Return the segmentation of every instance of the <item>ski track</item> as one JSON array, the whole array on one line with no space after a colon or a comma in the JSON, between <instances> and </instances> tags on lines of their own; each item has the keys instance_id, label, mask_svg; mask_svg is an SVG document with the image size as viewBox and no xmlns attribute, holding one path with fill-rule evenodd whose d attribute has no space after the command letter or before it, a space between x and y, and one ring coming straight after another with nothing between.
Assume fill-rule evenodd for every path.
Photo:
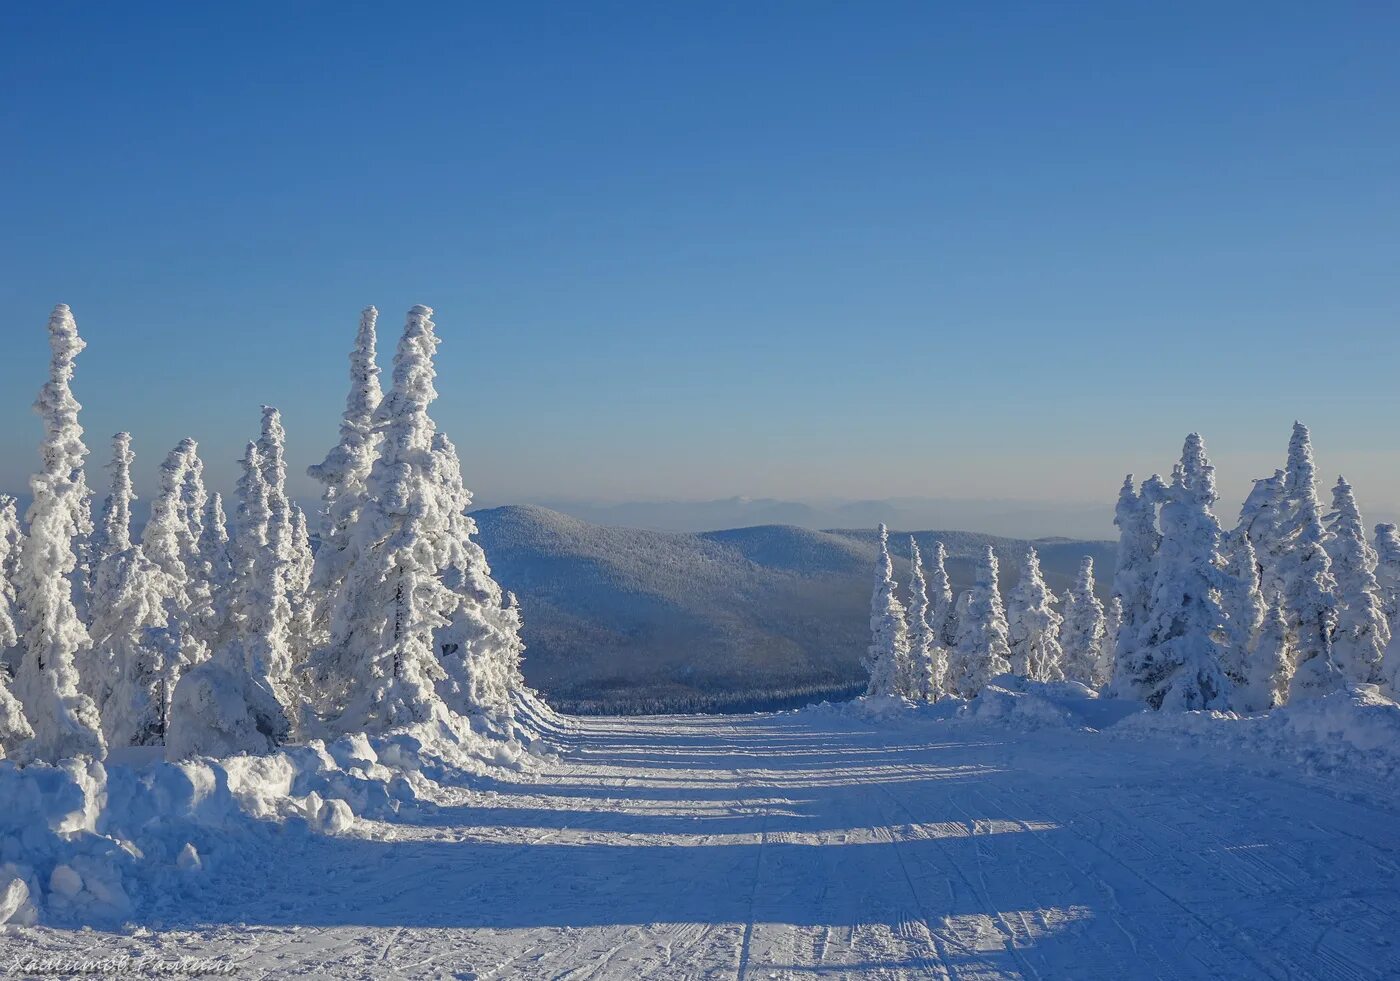
<instances>
[{"instance_id":1,"label":"ski track","mask_svg":"<svg viewBox=\"0 0 1400 981\"><path fill-rule=\"evenodd\" d=\"M195 896L148 905L144 931L112 932L14 928L0 935L0 963L20 954L204 956L231 959L248 978L666 979L935 978L956 981L1000 979L1368 979L1400 976L1400 946L1391 941L1400 913L1400 802L1354 800L1344 779L1254 775L1206 753L1067 730L1019 731L961 723L889 729L830 715L584 719L561 761L527 781L450 792L439 813L410 823L364 823L349 836L287 836L285 850L264 857L257 881L211 882Z\"/></svg>"}]
</instances>

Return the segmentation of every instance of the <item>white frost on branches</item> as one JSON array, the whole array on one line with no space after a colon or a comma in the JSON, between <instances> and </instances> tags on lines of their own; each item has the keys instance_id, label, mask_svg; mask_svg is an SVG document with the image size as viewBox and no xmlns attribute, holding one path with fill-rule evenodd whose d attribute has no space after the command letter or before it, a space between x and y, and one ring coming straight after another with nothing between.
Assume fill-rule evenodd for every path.
<instances>
[{"instance_id":1,"label":"white frost on branches","mask_svg":"<svg viewBox=\"0 0 1400 981\"><path fill-rule=\"evenodd\" d=\"M967 699L976 696L991 679L1010 670L1008 628L998 584L998 561L992 549L987 547L976 569L975 584L968 597L966 609L959 614L958 638L953 666L950 671L952 688Z\"/></svg>"},{"instance_id":2,"label":"white frost on branches","mask_svg":"<svg viewBox=\"0 0 1400 981\"><path fill-rule=\"evenodd\" d=\"M74 605L72 575L76 566L74 539L91 533L88 494L83 468L86 451L78 418L80 407L71 390L75 358L85 348L67 305L58 305L48 323L51 351L50 376L33 407L43 420L44 434L40 449L42 468L30 481L33 500L28 512L29 526L18 573L18 591L25 618L25 650L14 685L35 736L18 751L24 758L53 761L79 756L104 757L105 751L96 704L82 691L75 661L87 651L91 641Z\"/></svg>"},{"instance_id":3,"label":"white frost on branches","mask_svg":"<svg viewBox=\"0 0 1400 981\"><path fill-rule=\"evenodd\" d=\"M1028 547L1018 583L1008 596L1007 609L1010 671L1022 677L1038 681L1057 681L1065 678L1061 637L1062 616L1054 609L1054 595L1044 580L1038 555L1034 547Z\"/></svg>"},{"instance_id":4,"label":"white frost on branches","mask_svg":"<svg viewBox=\"0 0 1400 981\"><path fill-rule=\"evenodd\" d=\"M1093 558L1087 556L1082 559L1079 571L1066 597L1062 643L1064 654L1065 675L1072 680L1093 688L1099 688L1107 683L1109 665L1103 661L1104 639L1107 628L1103 604L1095 594Z\"/></svg>"},{"instance_id":5,"label":"white frost on branches","mask_svg":"<svg viewBox=\"0 0 1400 981\"><path fill-rule=\"evenodd\" d=\"M891 696L899 694L900 665L909 657L909 641L903 605L898 598L893 572L893 565L888 546L888 530L882 523L879 527L879 549L875 569L875 583L872 595L870 621L872 638L868 649L865 665L869 675L867 694L871 696Z\"/></svg>"}]
</instances>

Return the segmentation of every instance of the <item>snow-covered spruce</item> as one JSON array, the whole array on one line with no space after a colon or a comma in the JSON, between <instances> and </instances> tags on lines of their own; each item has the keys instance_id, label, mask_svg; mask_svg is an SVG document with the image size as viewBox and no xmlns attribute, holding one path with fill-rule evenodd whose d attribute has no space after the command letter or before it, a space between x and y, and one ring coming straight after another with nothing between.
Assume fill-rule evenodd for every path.
<instances>
[{"instance_id":1,"label":"snow-covered spruce","mask_svg":"<svg viewBox=\"0 0 1400 981\"><path fill-rule=\"evenodd\" d=\"M1244 712L1263 712L1283 705L1287 702L1289 685L1295 654L1285 618L1281 596L1276 596L1267 609L1246 661L1244 683L1236 692L1235 709Z\"/></svg>"},{"instance_id":2,"label":"snow-covered spruce","mask_svg":"<svg viewBox=\"0 0 1400 981\"><path fill-rule=\"evenodd\" d=\"M14 687L35 736L15 753L23 759L53 761L79 756L103 757L106 752L96 705L82 690L75 660L87 651L91 641L74 605L72 578L77 562L73 541L91 532L88 492L83 467L87 452L78 418L80 407L71 390L75 358L85 348L67 305L58 305L47 323L51 350L50 375L33 407L43 420L42 468L30 481L33 500L28 512L29 528L18 570L18 599L24 611L24 649Z\"/></svg>"},{"instance_id":3,"label":"snow-covered spruce","mask_svg":"<svg viewBox=\"0 0 1400 981\"><path fill-rule=\"evenodd\" d=\"M15 586L16 575L23 538L17 515L17 506L14 498L7 495L0 495L0 671L8 682L10 652L19 645L22 624Z\"/></svg>"},{"instance_id":4,"label":"snow-covered spruce","mask_svg":"<svg viewBox=\"0 0 1400 981\"><path fill-rule=\"evenodd\" d=\"M104 735L109 747L160 745L164 740L167 717L168 689L173 681L168 666L179 658L176 638L168 631L167 601L174 589L166 574L132 543L130 532L131 508L134 497L130 471L134 458L127 432L113 437L112 486L103 508L92 597L91 656L85 663L91 665L84 680L99 709Z\"/></svg>"},{"instance_id":5,"label":"snow-covered spruce","mask_svg":"<svg viewBox=\"0 0 1400 981\"><path fill-rule=\"evenodd\" d=\"M1382 683L1382 657L1390 639L1390 628L1384 609L1376 576L1378 559L1368 540L1351 485L1340 475L1333 491L1333 509L1327 520L1328 537L1325 542L1336 581L1337 619L1332 638L1334 662L1347 681L1354 684Z\"/></svg>"},{"instance_id":6,"label":"snow-covered spruce","mask_svg":"<svg viewBox=\"0 0 1400 981\"><path fill-rule=\"evenodd\" d=\"M1062 617L1054 608L1054 595L1044 580L1038 555L1034 547L1028 547L1018 583L1008 596L1007 610L1010 671L1022 677L1037 681L1057 681L1065 678L1060 637Z\"/></svg>"},{"instance_id":7,"label":"snow-covered spruce","mask_svg":"<svg viewBox=\"0 0 1400 981\"><path fill-rule=\"evenodd\" d=\"M365 498L346 529L346 574L331 603L330 639L312 665L327 695L328 722L336 731L376 731L437 718L449 708L442 696L448 694L454 711L510 724L509 689L519 684L519 613L492 580L480 549L471 538L476 525L464 511L471 498L462 485L459 460L449 440L437 432L428 410L435 397L433 359L438 343L429 307L416 306L410 310L395 356L391 390L375 409L373 426L382 436L366 485Z\"/></svg>"},{"instance_id":8,"label":"snow-covered spruce","mask_svg":"<svg viewBox=\"0 0 1400 981\"><path fill-rule=\"evenodd\" d=\"M1121 488L1115 511L1114 522L1120 533L1113 591L1122 604L1122 620L1115 638L1113 677L1112 684L1116 693L1122 697L1142 699L1143 695L1136 682L1143 672L1140 635L1147 619L1152 596L1156 556L1162 539L1157 526L1158 509L1165 496L1165 486L1156 474L1143 482L1139 490L1134 489L1133 474L1128 474Z\"/></svg>"},{"instance_id":9,"label":"snow-covered spruce","mask_svg":"<svg viewBox=\"0 0 1400 981\"><path fill-rule=\"evenodd\" d=\"M232 633L208 659L186 671L175 687L166 747L171 758L265 753L288 738L292 730L293 707L282 701L285 693L275 685L272 665L286 663L286 603L279 576L278 558L268 546L271 511L263 464L257 443L247 444L239 486L239 525L234 560Z\"/></svg>"},{"instance_id":10,"label":"snow-covered spruce","mask_svg":"<svg viewBox=\"0 0 1400 981\"><path fill-rule=\"evenodd\" d=\"M286 489L285 434L279 409L265 404L262 408L262 424L257 446L267 498L267 515L263 529L264 558L269 564L268 578L274 584L272 596L277 610L268 623L268 629L276 634L267 650L268 660L265 667L282 703L289 706L301 701L302 687L299 671L308 653L298 648L297 625L296 610L304 603L304 596L296 592L301 577L299 573L310 561L308 544L304 553L297 540L294 511Z\"/></svg>"},{"instance_id":11,"label":"snow-covered spruce","mask_svg":"<svg viewBox=\"0 0 1400 981\"><path fill-rule=\"evenodd\" d=\"M946 567L947 553L943 541L935 541L926 582L930 604L929 611L929 622L938 635L940 642L946 653L956 642L956 602Z\"/></svg>"},{"instance_id":12,"label":"snow-covered spruce","mask_svg":"<svg viewBox=\"0 0 1400 981\"><path fill-rule=\"evenodd\" d=\"M1010 670L1008 628L998 584L998 561L992 547L987 547L977 567L974 587L967 595L966 609L959 612L958 640L950 666L950 688L959 695L970 698L976 696L990 679Z\"/></svg>"},{"instance_id":13,"label":"snow-covered spruce","mask_svg":"<svg viewBox=\"0 0 1400 981\"><path fill-rule=\"evenodd\" d=\"M1260 570L1252 543L1247 535L1237 530L1222 537L1222 548L1226 557L1225 578L1222 587L1221 602L1227 618L1228 631L1222 666L1232 685L1238 687L1247 683L1247 665L1265 617L1266 608L1260 582Z\"/></svg>"},{"instance_id":14,"label":"snow-covered spruce","mask_svg":"<svg viewBox=\"0 0 1400 981\"><path fill-rule=\"evenodd\" d=\"M232 626L229 618L232 610L232 554L231 543L221 493L215 492L207 497L199 542L202 574L208 579L209 603L206 616L202 621L202 627L205 632L207 649L212 652L232 636Z\"/></svg>"},{"instance_id":15,"label":"snow-covered spruce","mask_svg":"<svg viewBox=\"0 0 1400 981\"><path fill-rule=\"evenodd\" d=\"M308 468L307 474L323 485L319 528L320 546L315 555L312 579L317 597L314 617L319 629L328 630L330 613L326 600L337 592L347 572L349 560L349 532L365 497L368 479L377 453L380 435L374 425L374 414L382 399L376 355L376 327L378 312L372 305L362 312L354 345L350 354L350 386L340 424L339 440L322 462Z\"/></svg>"},{"instance_id":16,"label":"snow-covered spruce","mask_svg":"<svg viewBox=\"0 0 1400 981\"><path fill-rule=\"evenodd\" d=\"M1282 553L1280 569L1288 630L1296 646L1296 667L1290 682L1289 700L1321 697L1341 687L1345 680L1332 659L1332 638L1336 623L1336 583L1325 547L1326 535L1316 492L1310 436L1306 427L1296 421L1290 442L1285 485L1288 548Z\"/></svg>"},{"instance_id":17,"label":"snow-covered spruce","mask_svg":"<svg viewBox=\"0 0 1400 981\"><path fill-rule=\"evenodd\" d=\"M0 656L0 685L0 757L10 755L34 735L23 714L23 707L11 691L8 654L19 645L21 619L13 582L23 536L18 522L16 502L11 497L0 495Z\"/></svg>"},{"instance_id":18,"label":"snow-covered spruce","mask_svg":"<svg viewBox=\"0 0 1400 981\"><path fill-rule=\"evenodd\" d=\"M1092 557L1085 556L1082 560L1077 576L1067 594L1061 640L1064 653L1064 672L1067 679L1098 689L1107 683L1111 664L1104 661L1106 622L1103 604L1095 594L1094 567Z\"/></svg>"},{"instance_id":19,"label":"snow-covered spruce","mask_svg":"<svg viewBox=\"0 0 1400 981\"><path fill-rule=\"evenodd\" d=\"M1382 523L1375 526L1375 547L1377 554L1376 576L1385 614L1393 636L1400 631L1400 533L1394 523Z\"/></svg>"},{"instance_id":20,"label":"snow-covered spruce","mask_svg":"<svg viewBox=\"0 0 1400 981\"><path fill-rule=\"evenodd\" d=\"M875 569L875 582L872 594L870 619L871 639L864 664L869 676L867 695L879 697L899 694L899 681L902 665L909 657L909 641L904 608L898 597L889 548L887 527L882 523L879 527L879 549Z\"/></svg>"},{"instance_id":21,"label":"snow-covered spruce","mask_svg":"<svg viewBox=\"0 0 1400 981\"><path fill-rule=\"evenodd\" d=\"M1229 705L1230 685L1222 666L1227 634L1226 616L1218 598L1227 585L1219 549L1221 533L1212 509L1216 499L1213 467L1208 463L1200 435L1189 434L1160 511L1161 541L1156 557L1151 605L1139 636L1140 652L1134 661L1132 674L1122 680L1122 691L1135 693L1153 709L1225 709Z\"/></svg>"},{"instance_id":22,"label":"snow-covered spruce","mask_svg":"<svg viewBox=\"0 0 1400 981\"><path fill-rule=\"evenodd\" d=\"M908 624L910 676L907 683L907 692L911 697L928 702L937 701L943 694L947 668L947 657L941 637L929 620L930 604L921 554L916 539L910 536L911 576L909 589Z\"/></svg>"},{"instance_id":23,"label":"snow-covered spruce","mask_svg":"<svg viewBox=\"0 0 1400 981\"><path fill-rule=\"evenodd\" d=\"M1272 476L1256 480L1241 509L1238 523L1232 534L1236 538L1246 538L1255 554L1257 583L1261 594L1265 599L1283 591L1283 581L1281 573L1282 557L1287 547L1287 510L1284 491L1286 478L1285 470L1276 470Z\"/></svg>"},{"instance_id":24,"label":"snow-covered spruce","mask_svg":"<svg viewBox=\"0 0 1400 981\"><path fill-rule=\"evenodd\" d=\"M1105 608L1105 626L1099 654L1099 676L1103 679L1103 684L1107 685L1112 680L1117 638L1122 625L1123 615L1123 607L1121 597L1113 595Z\"/></svg>"}]
</instances>

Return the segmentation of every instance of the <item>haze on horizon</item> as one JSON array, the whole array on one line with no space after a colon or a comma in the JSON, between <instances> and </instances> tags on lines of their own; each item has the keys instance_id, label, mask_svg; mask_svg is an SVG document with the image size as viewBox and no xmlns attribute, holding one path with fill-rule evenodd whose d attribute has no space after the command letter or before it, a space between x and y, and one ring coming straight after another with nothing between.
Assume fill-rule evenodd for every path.
<instances>
[{"instance_id":1,"label":"haze on horizon","mask_svg":"<svg viewBox=\"0 0 1400 981\"><path fill-rule=\"evenodd\" d=\"M384 368L409 304L432 304L443 340L435 417L461 449L468 481L482 503L702 501L748 495L804 502L914 498L1033 501L1048 514L1110 508L1124 473L1168 472L1187 431L1201 431L1219 471L1226 524L1250 485L1282 464L1292 420L1310 424L1324 488L1345 471L1368 518L1400 512L1398 125L1378 109L1397 95L1396 9L1356 6L1256 10L1098 3L1067 12L1034 4L952 9L933 4L474 8L429 4L412 12L255 4L233 8L31 5L0 14L0 86L25 98L0 101L7 232L0 240L0 490L25 491L40 430L28 408L45 374L44 322L54 302L69 302L88 343L76 377L96 492L112 431L134 433L138 490L149 497L159 460L185 434L199 439L212 485L227 490L264 401L284 411L294 494L315 495L303 471L333 443L358 310L377 304Z\"/></svg>"}]
</instances>

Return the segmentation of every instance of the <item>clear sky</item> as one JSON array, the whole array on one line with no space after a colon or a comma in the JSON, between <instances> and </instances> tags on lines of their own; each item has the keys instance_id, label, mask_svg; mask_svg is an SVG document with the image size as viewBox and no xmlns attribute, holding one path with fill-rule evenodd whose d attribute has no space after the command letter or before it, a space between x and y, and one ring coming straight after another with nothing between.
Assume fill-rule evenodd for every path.
<instances>
[{"instance_id":1,"label":"clear sky","mask_svg":"<svg viewBox=\"0 0 1400 981\"><path fill-rule=\"evenodd\" d=\"M158 458L184 434L200 440L215 482L226 487L263 401L284 409L296 478L333 440L358 310L378 304L385 361L411 303L434 305L442 339L437 419L461 448L469 483L484 499L944 496L1111 502L1123 473L1168 469L1188 429L1205 433L1233 514L1250 478L1280 465L1295 416L1313 426L1322 476L1345 470L1368 510L1394 509L1400 487L1400 6L1382 3L797 3L24 3L0 9L0 484L22 490L39 429L28 408L45 370L44 320L55 301L69 302L89 343L75 383L97 466L116 428L134 432L141 490L151 488Z\"/></svg>"}]
</instances>

